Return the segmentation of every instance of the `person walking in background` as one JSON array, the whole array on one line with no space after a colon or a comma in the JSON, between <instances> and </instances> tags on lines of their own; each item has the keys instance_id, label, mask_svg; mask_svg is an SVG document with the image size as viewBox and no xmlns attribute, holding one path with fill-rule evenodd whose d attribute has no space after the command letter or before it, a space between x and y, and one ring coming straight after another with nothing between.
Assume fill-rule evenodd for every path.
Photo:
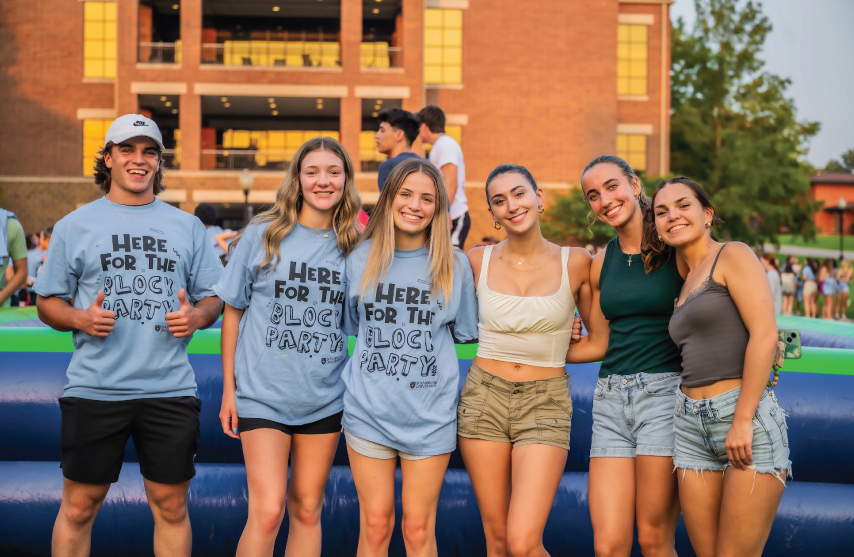
<instances>
[{"instance_id":1,"label":"person walking in background","mask_svg":"<svg viewBox=\"0 0 854 557\"><path fill-rule=\"evenodd\" d=\"M793 306L797 289L797 276L790 257L788 257L781 276L782 315L793 315Z\"/></svg>"},{"instance_id":2,"label":"person walking in background","mask_svg":"<svg viewBox=\"0 0 854 557\"><path fill-rule=\"evenodd\" d=\"M850 287L850 283L854 277L854 269L850 260L842 260L837 277L837 309L838 319L847 320L847 311Z\"/></svg>"},{"instance_id":3,"label":"person walking in background","mask_svg":"<svg viewBox=\"0 0 854 557\"><path fill-rule=\"evenodd\" d=\"M801 315L803 312L803 290L804 282L801 275L802 275L803 265L799 263L799 258L795 255L789 255L788 260L795 275L795 282L796 288L795 293L795 297L793 301L792 315Z\"/></svg>"},{"instance_id":4,"label":"person walking in background","mask_svg":"<svg viewBox=\"0 0 854 557\"><path fill-rule=\"evenodd\" d=\"M782 287L782 281L778 259L771 253L762 254L761 262L766 273L771 289L774 306L775 315L781 315L783 305L782 298L783 294Z\"/></svg>"},{"instance_id":5,"label":"person walking in background","mask_svg":"<svg viewBox=\"0 0 854 557\"><path fill-rule=\"evenodd\" d=\"M423 142L432 146L428 159L440 170L444 178L450 204L451 234L453 246L459 249L463 249L471 224L465 191L465 168L462 150L458 143L452 138L445 134L445 128L446 118L444 113L439 107L431 105L424 108L417 115L420 121L420 136Z\"/></svg>"},{"instance_id":6,"label":"person walking in background","mask_svg":"<svg viewBox=\"0 0 854 557\"><path fill-rule=\"evenodd\" d=\"M248 490L248 519L237 547L237 556L271 556L286 509L290 518L286 557L318 557L321 553L321 514L326 484L340 437L344 388L340 375L347 359L347 337L342 335L345 259L359 239L355 224L360 204L355 186L353 165L340 143L326 136L309 140L297 150L271 208L255 216L231 249L231 259L214 290L225 303L222 330L223 391L220 418L224 434L241 440L246 466ZM301 292L297 297L286 295L287 289Z\"/></svg>"},{"instance_id":7,"label":"person walking in background","mask_svg":"<svg viewBox=\"0 0 854 557\"><path fill-rule=\"evenodd\" d=\"M212 244L215 252L221 259L226 255L226 251L219 245L216 239L217 235L223 233L223 229L216 224L218 217L216 209L213 205L206 203L201 203L196 208L194 213L199 219L205 227L206 233Z\"/></svg>"},{"instance_id":8,"label":"person walking in background","mask_svg":"<svg viewBox=\"0 0 854 557\"><path fill-rule=\"evenodd\" d=\"M410 158L419 158L417 154L412 151L412 143L419 137L420 123L416 115L396 107L381 110L377 117L379 124L375 138L378 151L390 158L381 163L378 170L378 186L381 191L393 168L398 164Z\"/></svg>"},{"instance_id":9,"label":"person walking in background","mask_svg":"<svg viewBox=\"0 0 854 557\"><path fill-rule=\"evenodd\" d=\"M834 315L834 310L836 295L836 275L835 260L831 258L825 258L819 272L819 281L821 293L824 299L824 303L822 309L822 318L832 320Z\"/></svg>"},{"instance_id":10,"label":"person walking in background","mask_svg":"<svg viewBox=\"0 0 854 557\"><path fill-rule=\"evenodd\" d=\"M682 355L682 380L676 399L674 464L680 477L679 496L688 536L698 557L729 555L759 556L764 548L791 469L785 414L771 388L766 386L777 348L777 330L768 278L749 247L739 242L719 243L710 229L719 222L711 202L699 184L685 177L663 180L652 199L656 228L644 237L654 245L672 245L689 266L689 272L669 323L669 332Z\"/></svg>"},{"instance_id":11,"label":"person walking in background","mask_svg":"<svg viewBox=\"0 0 854 557\"><path fill-rule=\"evenodd\" d=\"M810 318L817 318L817 301L818 287L816 281L817 274L819 266L816 260L812 258L807 258L803 267L801 275L803 282L803 294L804 316Z\"/></svg>"},{"instance_id":12,"label":"person walking in background","mask_svg":"<svg viewBox=\"0 0 854 557\"><path fill-rule=\"evenodd\" d=\"M73 331L74 352L67 370L68 381L58 402L61 413L61 466L64 479L61 502L53 531L52 556L88 555L91 544L92 526L112 483L118 482L127 440L132 436L146 495L154 520L154 554L190 557L193 538L187 506L189 483L195 474L194 459L199 445L201 401L186 349L195 331L212 326L223 306L212 290L223 270L200 220L154 197L162 190L162 138L155 122L139 114L119 116L110 126L95 166L95 182L106 195L72 212L56 224L48 255L34 286L40 320L57 331Z\"/></svg>"},{"instance_id":13,"label":"person walking in background","mask_svg":"<svg viewBox=\"0 0 854 557\"><path fill-rule=\"evenodd\" d=\"M25 235L22 227L14 213L0 208L0 307L9 307L11 303L11 298L23 287L27 280L27 249Z\"/></svg>"}]
</instances>

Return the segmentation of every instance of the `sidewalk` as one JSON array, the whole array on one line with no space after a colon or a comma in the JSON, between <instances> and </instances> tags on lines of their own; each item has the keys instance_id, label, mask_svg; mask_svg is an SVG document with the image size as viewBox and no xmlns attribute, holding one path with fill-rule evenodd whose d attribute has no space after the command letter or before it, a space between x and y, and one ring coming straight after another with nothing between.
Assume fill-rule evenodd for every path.
<instances>
[{"instance_id":1,"label":"sidewalk","mask_svg":"<svg viewBox=\"0 0 854 557\"><path fill-rule=\"evenodd\" d=\"M777 253L788 255L793 255L817 258L828 258L837 259L840 253L838 249L834 250L819 248L814 248L802 246L782 245L777 248L774 244L766 243L763 247L764 252ZM845 260L854 260L854 251L849 250L843 252Z\"/></svg>"}]
</instances>

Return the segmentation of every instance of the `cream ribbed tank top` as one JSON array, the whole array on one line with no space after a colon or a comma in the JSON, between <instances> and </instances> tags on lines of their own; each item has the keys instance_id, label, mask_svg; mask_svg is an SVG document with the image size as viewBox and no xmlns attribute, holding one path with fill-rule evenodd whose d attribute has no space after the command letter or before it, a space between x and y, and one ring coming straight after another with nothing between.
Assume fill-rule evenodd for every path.
<instances>
[{"instance_id":1,"label":"cream ribbed tank top","mask_svg":"<svg viewBox=\"0 0 854 557\"><path fill-rule=\"evenodd\" d=\"M569 247L561 247L562 277L558 290L553 295L524 297L503 294L490 290L488 286L488 271L493 245L485 248L477 289L479 324L479 346L477 352L478 357L542 367L563 367L571 336L575 305L568 276L567 263L570 251Z\"/></svg>"}]
</instances>

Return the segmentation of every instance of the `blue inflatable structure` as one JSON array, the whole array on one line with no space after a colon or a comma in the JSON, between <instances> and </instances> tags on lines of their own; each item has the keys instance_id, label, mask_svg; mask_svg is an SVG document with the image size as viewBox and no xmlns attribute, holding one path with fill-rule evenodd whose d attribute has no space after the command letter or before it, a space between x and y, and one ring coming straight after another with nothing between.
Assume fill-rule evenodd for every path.
<instances>
[{"instance_id":1,"label":"blue inflatable structure","mask_svg":"<svg viewBox=\"0 0 854 557\"><path fill-rule=\"evenodd\" d=\"M775 391L789 416L789 440L795 478L785 490L764 555L854 556L854 351L827 348L807 347L801 360L787 360L783 379ZM0 555L49 555L52 526L59 506L62 484L59 457L60 413L57 400L66 381L65 370L70 359L70 337L44 328L0 328L0 422L5 426L0 429ZM223 435L218 417L222 388L221 366L218 354L218 330L198 333L191 344L191 362L196 372L202 406L202 430L196 462L198 474L191 484L189 504L194 536L194 555L233 555L247 515L246 481L240 442ZM598 364L567 366L571 379L574 410L570 451L566 469L545 533L545 545L552 555L593 555L592 531L587 503L587 476L591 430L592 397L598 371ZM133 448L129 442L119 483L114 485L95 522L91 555L152 555L152 520ZM485 556L485 543L477 504L459 453L453 453L440 498L436 529L440 555ZM342 438L326 490L323 514L323 556L355 555L359 527L358 503ZM683 523L677 531L677 550L681 556L693 554ZM461 387L474 347L461 345L460 352ZM405 555L398 522L389 554ZM286 523L281 530L275 554L282 555L287 533ZM802 336L816 344L821 344L823 332Z\"/></svg>"}]
</instances>

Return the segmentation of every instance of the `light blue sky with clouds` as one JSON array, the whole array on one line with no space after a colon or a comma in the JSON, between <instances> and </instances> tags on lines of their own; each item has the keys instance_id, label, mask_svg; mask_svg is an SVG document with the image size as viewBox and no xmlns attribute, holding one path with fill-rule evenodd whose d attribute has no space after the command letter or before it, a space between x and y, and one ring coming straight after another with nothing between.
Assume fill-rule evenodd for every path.
<instances>
[{"instance_id":1,"label":"light blue sky with clouds","mask_svg":"<svg viewBox=\"0 0 854 557\"><path fill-rule=\"evenodd\" d=\"M854 0L767 0L762 3L762 12L767 15L774 28L767 38L761 57L766 61L765 71L793 80L786 95L794 100L799 121L820 121L821 129L811 142L807 160L818 168L823 168L830 159L838 159L843 152L854 148ZM694 0L677 0L671 7L671 17L674 23L682 15L690 29L695 17Z\"/></svg>"}]
</instances>

